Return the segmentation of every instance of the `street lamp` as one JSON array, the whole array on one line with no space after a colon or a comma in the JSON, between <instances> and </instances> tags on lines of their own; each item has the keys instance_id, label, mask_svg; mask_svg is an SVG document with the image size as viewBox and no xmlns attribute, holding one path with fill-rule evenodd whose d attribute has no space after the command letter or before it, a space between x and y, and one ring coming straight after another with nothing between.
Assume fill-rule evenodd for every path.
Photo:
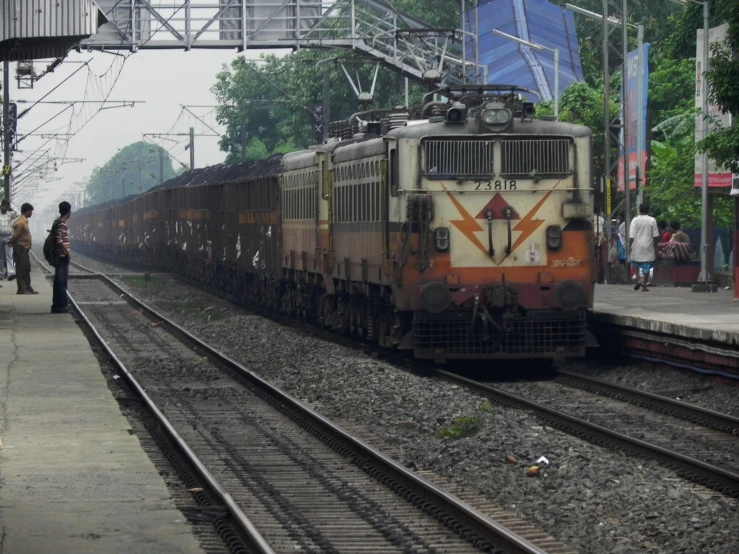
<instances>
[{"instance_id":1,"label":"street lamp","mask_svg":"<svg viewBox=\"0 0 739 554\"><path fill-rule=\"evenodd\" d=\"M554 111L555 119L558 120L559 114L559 67L560 55L559 48L551 48L535 43L530 42L498 30L492 28L492 32L497 35L507 39L532 48L539 51L544 51L544 50L553 52L554 56Z\"/></svg>"},{"instance_id":2,"label":"street lamp","mask_svg":"<svg viewBox=\"0 0 739 554\"><path fill-rule=\"evenodd\" d=\"M708 113L709 109L708 98L708 85L705 75L709 68L709 26L710 0L670 0L671 2L686 6L691 3L703 6L703 46L702 67L703 73L701 83L703 126L703 139L709 135L709 126ZM702 243L701 252L701 272L698 281L707 284L710 280L710 274L707 266L708 238L708 154L705 150L701 156L702 174L701 197L701 239Z\"/></svg>"}]
</instances>

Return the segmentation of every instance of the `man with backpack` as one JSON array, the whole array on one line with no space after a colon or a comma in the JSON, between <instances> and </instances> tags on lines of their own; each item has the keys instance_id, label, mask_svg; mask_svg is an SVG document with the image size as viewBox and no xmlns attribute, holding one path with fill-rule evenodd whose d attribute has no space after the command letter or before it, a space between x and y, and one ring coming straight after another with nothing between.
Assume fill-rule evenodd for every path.
<instances>
[{"instance_id":1,"label":"man with backpack","mask_svg":"<svg viewBox=\"0 0 739 554\"><path fill-rule=\"evenodd\" d=\"M44 244L44 254L47 259L55 268L55 273L53 287L53 297L51 313L57 314L69 312L68 306L67 289L69 266L71 254L67 222L71 214L71 206L69 202L64 201L59 204L60 217L55 220L47 240L50 244Z\"/></svg>"}]
</instances>

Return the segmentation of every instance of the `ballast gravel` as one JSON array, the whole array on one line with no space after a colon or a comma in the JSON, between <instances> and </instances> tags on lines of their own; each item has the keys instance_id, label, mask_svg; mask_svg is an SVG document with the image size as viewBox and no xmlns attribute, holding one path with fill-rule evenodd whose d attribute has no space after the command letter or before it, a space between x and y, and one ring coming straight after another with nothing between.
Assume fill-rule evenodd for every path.
<instances>
[{"instance_id":1,"label":"ballast gravel","mask_svg":"<svg viewBox=\"0 0 739 554\"><path fill-rule=\"evenodd\" d=\"M566 369L571 371L613 382L617 384L636 388L713 410L739 417L739 382L736 386L708 380L698 374L687 370L657 369L646 371L637 365L627 366L603 362L571 362Z\"/></svg>"},{"instance_id":2,"label":"ballast gravel","mask_svg":"<svg viewBox=\"0 0 739 554\"><path fill-rule=\"evenodd\" d=\"M546 426L526 412L505 408L455 385L410 373L357 351L319 339L255 315L248 315L226 302L167 277L158 277L148 289L136 288L135 292L196 334L330 418L364 427L379 440L401 453L407 466L428 469L443 474L538 526L572 548L584 553L738 553L739 522L737 501L686 482L659 464L598 447ZM461 438L441 438L436 434L450 427L456 417L464 417L479 428L473 435ZM550 465L541 464L540 477L527 477L527 469L544 455ZM504 463L507 456L515 457L516 463Z\"/></svg>"}]
</instances>

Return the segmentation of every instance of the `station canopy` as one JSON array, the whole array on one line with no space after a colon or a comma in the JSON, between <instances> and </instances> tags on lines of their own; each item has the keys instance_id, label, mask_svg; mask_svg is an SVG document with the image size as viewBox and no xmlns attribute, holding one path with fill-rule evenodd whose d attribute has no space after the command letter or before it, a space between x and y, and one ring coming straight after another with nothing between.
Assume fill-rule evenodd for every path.
<instances>
[{"instance_id":1,"label":"station canopy","mask_svg":"<svg viewBox=\"0 0 739 554\"><path fill-rule=\"evenodd\" d=\"M493 28L531 43L554 49L559 49L560 61L559 65L560 95L571 83L584 81L573 14L544 0L488 0L480 3L475 15L475 9L466 10L465 29L472 33L479 32L479 64L487 68L487 83L515 85L537 91L542 102L554 99L554 52L547 50L537 50L493 33ZM474 59L474 46L469 41L467 49L470 59Z\"/></svg>"}]
</instances>

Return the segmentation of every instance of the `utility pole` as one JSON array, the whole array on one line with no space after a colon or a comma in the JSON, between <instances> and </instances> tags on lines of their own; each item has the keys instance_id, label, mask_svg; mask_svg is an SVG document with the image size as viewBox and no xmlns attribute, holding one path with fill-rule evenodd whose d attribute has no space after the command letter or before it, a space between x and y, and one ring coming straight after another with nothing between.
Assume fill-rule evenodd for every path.
<instances>
[{"instance_id":1,"label":"utility pole","mask_svg":"<svg viewBox=\"0 0 739 554\"><path fill-rule=\"evenodd\" d=\"M609 58L609 25L608 0L602 0L602 6L603 12L602 17L603 35L602 39L603 73L603 89L604 101L603 105L604 115L604 190L605 196L603 206L605 212L605 216L608 244L610 246L611 236L612 202L611 169L611 162L610 157L611 149L610 122L611 118L610 111L610 81ZM614 261L609 259L608 267ZM609 277L606 281L610 281Z\"/></svg>"},{"instance_id":2,"label":"utility pole","mask_svg":"<svg viewBox=\"0 0 739 554\"><path fill-rule=\"evenodd\" d=\"M190 143L189 147L190 153L190 169L193 170L195 169L195 152L194 137L195 133L194 131L194 127L190 127Z\"/></svg>"},{"instance_id":3,"label":"utility pole","mask_svg":"<svg viewBox=\"0 0 739 554\"><path fill-rule=\"evenodd\" d=\"M159 156L159 179L161 185L164 181L163 177L164 173L164 159L163 150L162 148L158 148Z\"/></svg>"},{"instance_id":4,"label":"utility pole","mask_svg":"<svg viewBox=\"0 0 739 554\"><path fill-rule=\"evenodd\" d=\"M330 75L328 61L323 63L323 136L324 142L328 139L330 116L330 104L329 100L330 84Z\"/></svg>"},{"instance_id":5,"label":"utility pole","mask_svg":"<svg viewBox=\"0 0 739 554\"><path fill-rule=\"evenodd\" d=\"M241 105L241 161L243 164L246 160L246 140L245 119L245 115L244 106L242 102Z\"/></svg>"},{"instance_id":6,"label":"utility pole","mask_svg":"<svg viewBox=\"0 0 739 554\"><path fill-rule=\"evenodd\" d=\"M712 246L709 242L709 199L708 194L709 166L708 152L704 150L701 157L702 164L701 179L701 247L700 251L701 269L698 281L706 286L706 292L710 291L711 276L708 261L708 249ZM710 58L709 41L710 27L709 23L710 9L710 0L703 0L703 47L701 84L702 92L703 139L707 137L710 131L708 115L709 109L709 90L706 73L709 69ZM711 222L711 236L713 231L713 225ZM713 255L710 260L713 261Z\"/></svg>"},{"instance_id":7,"label":"utility pole","mask_svg":"<svg viewBox=\"0 0 739 554\"><path fill-rule=\"evenodd\" d=\"M121 199L125 198L125 170L123 170L121 174Z\"/></svg>"},{"instance_id":8,"label":"utility pole","mask_svg":"<svg viewBox=\"0 0 739 554\"><path fill-rule=\"evenodd\" d=\"M643 173L642 169L643 165L644 152L641 146L643 142L646 148L646 140L644 136L645 128L645 116L643 108L644 100L644 69L645 65L644 50L644 25L639 23L637 29L638 54L637 83L637 127L636 131L637 153L636 187L637 193L637 202L640 206L644 201L644 193Z\"/></svg>"},{"instance_id":9,"label":"utility pole","mask_svg":"<svg viewBox=\"0 0 739 554\"><path fill-rule=\"evenodd\" d=\"M626 259L627 265L631 260L629 249L631 210L631 198L629 172L629 151L628 144L629 140L628 131L630 125L629 114L628 83L628 73L627 69L628 61L628 0L622 0L622 16L621 20L622 26L622 108L621 122L622 126L622 138L621 142L622 148L621 154L623 158L623 182L625 198L625 231L626 243L624 247L626 251Z\"/></svg>"},{"instance_id":10,"label":"utility pole","mask_svg":"<svg viewBox=\"0 0 739 554\"><path fill-rule=\"evenodd\" d=\"M3 86L3 133L4 155L3 169L4 179L4 199L11 202L11 166L12 168L11 154L9 114L10 94L10 65L8 60L3 62L4 79Z\"/></svg>"}]
</instances>

